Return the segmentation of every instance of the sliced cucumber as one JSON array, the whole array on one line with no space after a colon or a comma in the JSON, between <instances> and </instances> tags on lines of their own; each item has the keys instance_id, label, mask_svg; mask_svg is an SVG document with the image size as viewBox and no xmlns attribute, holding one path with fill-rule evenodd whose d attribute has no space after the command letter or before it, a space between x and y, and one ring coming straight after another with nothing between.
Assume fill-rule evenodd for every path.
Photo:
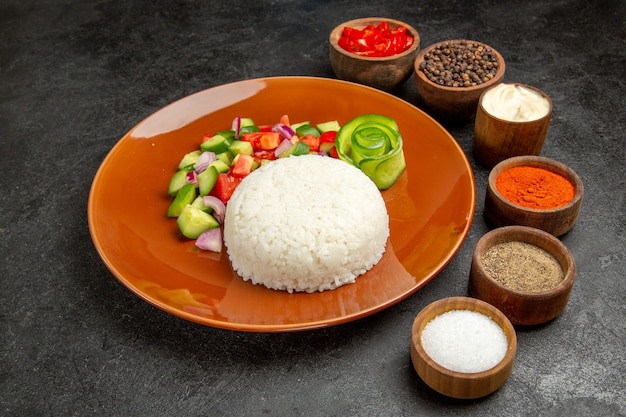
<instances>
[{"instance_id":1,"label":"sliced cucumber","mask_svg":"<svg viewBox=\"0 0 626 417\"><path fill-rule=\"evenodd\" d=\"M213 210L212 209L211 207L208 207L204 205L204 197L202 196L197 196L191 204L194 207L198 209L208 213L211 214Z\"/></svg>"},{"instance_id":2,"label":"sliced cucumber","mask_svg":"<svg viewBox=\"0 0 626 417\"><path fill-rule=\"evenodd\" d=\"M189 239L196 239L204 232L210 229L219 227L219 224L214 217L188 203L184 208L177 220L177 223L182 234Z\"/></svg>"},{"instance_id":3,"label":"sliced cucumber","mask_svg":"<svg viewBox=\"0 0 626 417\"><path fill-rule=\"evenodd\" d=\"M359 167L376 185L381 190L383 190L391 187L406 167L406 163L402 149L401 137L400 140L399 146L392 151L387 157L380 159L365 159L360 162Z\"/></svg>"},{"instance_id":4,"label":"sliced cucumber","mask_svg":"<svg viewBox=\"0 0 626 417\"><path fill-rule=\"evenodd\" d=\"M260 128L254 125L249 125L251 126L242 126L240 129L240 134L250 133L255 132L259 132L260 130Z\"/></svg>"},{"instance_id":5,"label":"sliced cucumber","mask_svg":"<svg viewBox=\"0 0 626 417\"><path fill-rule=\"evenodd\" d=\"M284 158L292 156L298 156L302 155L307 154L310 152L310 147L306 144L302 142L299 141L294 144L289 148L283 152L279 155L279 158Z\"/></svg>"},{"instance_id":6,"label":"sliced cucumber","mask_svg":"<svg viewBox=\"0 0 626 417\"><path fill-rule=\"evenodd\" d=\"M252 155L253 151L252 143L238 140L236 140L232 142L232 143L228 148L229 152L234 156L241 153L245 154Z\"/></svg>"},{"instance_id":7,"label":"sliced cucumber","mask_svg":"<svg viewBox=\"0 0 626 417\"><path fill-rule=\"evenodd\" d=\"M240 127L243 127L256 126L256 125L253 119L249 118L242 118L244 117L240 118Z\"/></svg>"},{"instance_id":8,"label":"sliced cucumber","mask_svg":"<svg viewBox=\"0 0 626 417\"><path fill-rule=\"evenodd\" d=\"M299 137L303 137L309 134L313 135L318 139L320 135L320 131L315 127L309 124L306 124L299 127L295 130L296 133Z\"/></svg>"},{"instance_id":9,"label":"sliced cucumber","mask_svg":"<svg viewBox=\"0 0 626 417\"><path fill-rule=\"evenodd\" d=\"M222 153L227 151L229 146L232 141L228 139L224 136L217 134L208 140L201 143L200 148L203 151L208 151L213 152L216 154Z\"/></svg>"},{"instance_id":10,"label":"sliced cucumber","mask_svg":"<svg viewBox=\"0 0 626 417\"><path fill-rule=\"evenodd\" d=\"M213 214L214 210L214 208L210 206L205 205L204 202L204 196L197 196L193 202L190 204L194 207L209 214Z\"/></svg>"},{"instance_id":11,"label":"sliced cucumber","mask_svg":"<svg viewBox=\"0 0 626 417\"><path fill-rule=\"evenodd\" d=\"M216 132L215 135L219 135L224 137L225 138L230 142L235 139L235 132L232 130L221 130L223 131Z\"/></svg>"},{"instance_id":12,"label":"sliced cucumber","mask_svg":"<svg viewBox=\"0 0 626 417\"><path fill-rule=\"evenodd\" d=\"M189 183L184 185L176 195L176 196L170 205L167 212L167 217L178 217L182 212L186 205L188 205L192 203L196 197L196 190L194 184Z\"/></svg>"},{"instance_id":13,"label":"sliced cucumber","mask_svg":"<svg viewBox=\"0 0 626 417\"><path fill-rule=\"evenodd\" d=\"M201 150L197 150L188 153L183 157L178 166L178 169L182 169L187 166L192 165L198 162L199 157L202 152Z\"/></svg>"},{"instance_id":14,"label":"sliced cucumber","mask_svg":"<svg viewBox=\"0 0 626 417\"><path fill-rule=\"evenodd\" d=\"M290 125L291 129L295 132L298 128L304 125L310 125L310 121L305 121L301 122L293 124Z\"/></svg>"},{"instance_id":15,"label":"sliced cucumber","mask_svg":"<svg viewBox=\"0 0 626 417\"><path fill-rule=\"evenodd\" d=\"M335 120L322 123L316 125L317 129L322 133L329 131L339 131L340 127L341 127L338 121Z\"/></svg>"},{"instance_id":16,"label":"sliced cucumber","mask_svg":"<svg viewBox=\"0 0 626 417\"><path fill-rule=\"evenodd\" d=\"M233 155L228 151L224 152L223 152L216 155L216 160L222 161L222 162L228 166L232 165Z\"/></svg>"},{"instance_id":17,"label":"sliced cucumber","mask_svg":"<svg viewBox=\"0 0 626 417\"><path fill-rule=\"evenodd\" d=\"M229 164L227 164L223 161L219 159L216 159L216 161L212 162L210 166L214 166L218 173L224 173L228 172L229 168Z\"/></svg>"},{"instance_id":18,"label":"sliced cucumber","mask_svg":"<svg viewBox=\"0 0 626 417\"><path fill-rule=\"evenodd\" d=\"M168 194L174 198L180 190L187 182L187 175L188 169L184 168L177 171L171 178L168 189Z\"/></svg>"},{"instance_id":19,"label":"sliced cucumber","mask_svg":"<svg viewBox=\"0 0 626 417\"><path fill-rule=\"evenodd\" d=\"M217 182L217 178L218 172L214 165L209 165L206 170L197 175L198 181L198 187L199 195L202 196L208 195L212 190Z\"/></svg>"},{"instance_id":20,"label":"sliced cucumber","mask_svg":"<svg viewBox=\"0 0 626 417\"><path fill-rule=\"evenodd\" d=\"M357 117L348 122L338 131L335 142L339 158L360 168L366 175L372 179L379 189L387 189L393 184L406 167L402 146L402 139L396 121L388 117L377 114L366 114Z\"/></svg>"}]
</instances>

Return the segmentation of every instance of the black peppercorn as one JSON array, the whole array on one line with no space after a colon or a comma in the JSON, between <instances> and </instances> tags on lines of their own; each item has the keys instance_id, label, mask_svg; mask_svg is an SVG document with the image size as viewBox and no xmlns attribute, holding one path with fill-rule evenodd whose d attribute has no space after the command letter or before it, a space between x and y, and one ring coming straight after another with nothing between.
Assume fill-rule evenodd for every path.
<instances>
[{"instance_id":1,"label":"black peppercorn","mask_svg":"<svg viewBox=\"0 0 626 417\"><path fill-rule=\"evenodd\" d=\"M437 84L452 87L467 87L479 85L492 79L496 74L499 68L497 58L491 49L481 43L462 41L448 41L433 49L424 55L424 61L420 65L420 69L430 81Z\"/></svg>"}]
</instances>

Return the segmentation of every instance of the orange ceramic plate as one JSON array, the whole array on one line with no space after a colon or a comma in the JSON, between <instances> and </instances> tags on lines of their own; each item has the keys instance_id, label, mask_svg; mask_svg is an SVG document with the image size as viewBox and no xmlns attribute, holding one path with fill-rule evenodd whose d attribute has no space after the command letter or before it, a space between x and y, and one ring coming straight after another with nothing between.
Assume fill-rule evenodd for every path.
<instances>
[{"instance_id":1,"label":"orange ceramic plate","mask_svg":"<svg viewBox=\"0 0 626 417\"><path fill-rule=\"evenodd\" d=\"M271 332L305 330L344 323L375 313L400 301L418 290L441 271L459 250L470 228L475 209L475 187L471 167L456 141L434 120L412 105L389 94L361 85L329 79L306 77L277 77L237 82L209 89L184 98L160 110L137 125L117 143L105 159L95 177L89 198L88 211L89 226L94 244L107 267L130 290L151 304L181 318L214 327L245 331ZM198 148L203 134L230 128L234 116L251 117L259 124L271 124L287 113L293 121L323 122L336 119L342 124L357 116L368 113L383 114L396 119L403 137L407 168L396 184L383 194L389 212L391 233L386 253L378 264L354 283L332 291L289 294L244 282L232 271L225 249L220 254L199 251L179 234L175 220L165 217L171 198L166 194L169 180L183 154ZM350 184L337 184L329 177L329 186L339 190Z\"/></svg>"}]
</instances>

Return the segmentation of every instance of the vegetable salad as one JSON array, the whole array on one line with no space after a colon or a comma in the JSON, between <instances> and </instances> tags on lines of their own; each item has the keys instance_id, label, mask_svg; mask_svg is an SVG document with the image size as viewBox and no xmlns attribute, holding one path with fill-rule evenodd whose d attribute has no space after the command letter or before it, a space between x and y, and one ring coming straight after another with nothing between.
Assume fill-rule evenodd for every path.
<instances>
[{"instance_id":1,"label":"vegetable salad","mask_svg":"<svg viewBox=\"0 0 626 417\"><path fill-rule=\"evenodd\" d=\"M360 168L381 190L390 187L405 168L402 150L402 141L395 121L385 116L377 115L362 115L347 123L343 129L336 120L313 124L309 121L290 123L288 115L283 115L277 123L272 125L258 125L250 118L234 117L231 128L206 135L202 138L199 148L184 155L180 161L169 183L168 193L173 199L167 211L167 217L175 218L182 235L189 239L195 239L197 248L218 252L222 250L221 226L224 221L226 204L242 180L257 168L276 159L313 153L321 156L341 159Z\"/></svg>"}]
</instances>

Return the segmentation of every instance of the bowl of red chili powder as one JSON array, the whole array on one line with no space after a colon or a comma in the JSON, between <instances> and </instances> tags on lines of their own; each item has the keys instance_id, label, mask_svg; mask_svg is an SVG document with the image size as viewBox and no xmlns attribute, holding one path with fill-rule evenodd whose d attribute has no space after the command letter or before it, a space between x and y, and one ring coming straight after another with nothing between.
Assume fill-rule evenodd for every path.
<instances>
[{"instance_id":1,"label":"bowl of red chili powder","mask_svg":"<svg viewBox=\"0 0 626 417\"><path fill-rule=\"evenodd\" d=\"M576 275L576 267L574 259L570 251L557 237L540 229L524 226L506 226L492 230L481 237L475 247L471 263L468 288L471 295L492 305L498 309L515 325L537 325L546 323L558 317L565 309L571 293Z\"/></svg>"},{"instance_id":2,"label":"bowl of red chili powder","mask_svg":"<svg viewBox=\"0 0 626 417\"><path fill-rule=\"evenodd\" d=\"M420 41L419 33L411 25L395 19L376 17L367 17L348 21L339 25L332 30L329 37L330 47L330 61L333 71L339 79L362 84L386 91L390 91L405 83L413 73L413 65L419 49Z\"/></svg>"},{"instance_id":3,"label":"bowl of red chili powder","mask_svg":"<svg viewBox=\"0 0 626 417\"><path fill-rule=\"evenodd\" d=\"M558 237L569 231L576 223L581 208L584 192L583 184L580 178L571 168L553 159L539 156L519 156L506 159L495 166L490 173L486 192L484 214L487 220L495 227L518 225L538 228Z\"/></svg>"}]
</instances>

